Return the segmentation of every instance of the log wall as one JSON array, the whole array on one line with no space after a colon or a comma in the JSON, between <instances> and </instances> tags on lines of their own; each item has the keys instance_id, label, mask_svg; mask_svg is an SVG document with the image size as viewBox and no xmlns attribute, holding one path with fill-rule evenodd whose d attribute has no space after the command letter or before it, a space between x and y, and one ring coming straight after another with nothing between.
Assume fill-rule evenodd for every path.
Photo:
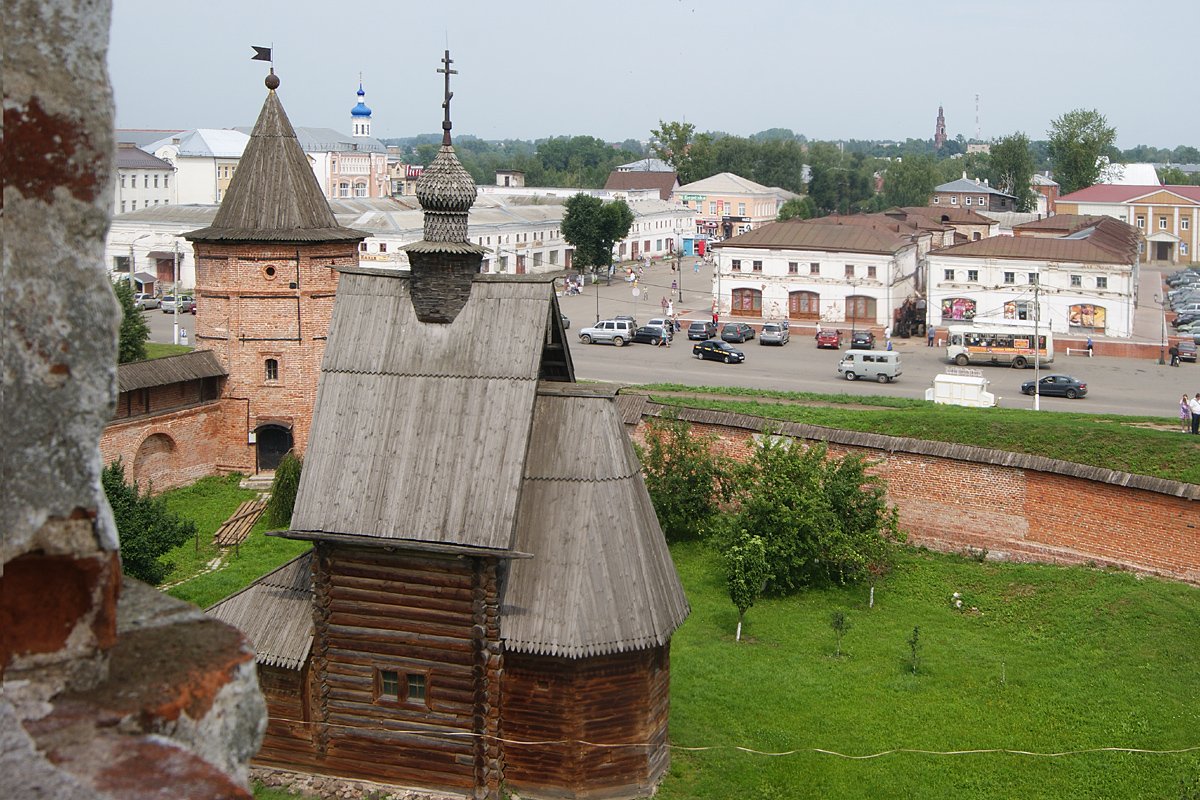
<instances>
[{"instance_id":1,"label":"log wall","mask_svg":"<svg viewBox=\"0 0 1200 800\"><path fill-rule=\"evenodd\" d=\"M482 559L446 557L318 544L314 562L315 627L313 644L315 745L311 759L293 767L354 778L461 791L480 797L498 797L503 763L496 742L485 735L499 730L499 688L500 654L495 563ZM426 702L406 702L379 695L379 670L397 671L402 685L408 672L426 675Z\"/></svg>"},{"instance_id":2,"label":"log wall","mask_svg":"<svg viewBox=\"0 0 1200 800\"><path fill-rule=\"evenodd\" d=\"M669 646L578 660L510 653L505 655L503 734L505 738L505 782L525 795L537 797L587 798L634 797L649 795L668 766L667 729L669 709ZM514 740L549 742L554 744L516 744Z\"/></svg>"},{"instance_id":3,"label":"log wall","mask_svg":"<svg viewBox=\"0 0 1200 800\"><path fill-rule=\"evenodd\" d=\"M313 750L313 731L309 712L310 694L310 670L308 666L299 670L259 665L258 672L259 684L266 700L268 712L268 724L262 745L253 763L286 766L311 761Z\"/></svg>"}]
</instances>

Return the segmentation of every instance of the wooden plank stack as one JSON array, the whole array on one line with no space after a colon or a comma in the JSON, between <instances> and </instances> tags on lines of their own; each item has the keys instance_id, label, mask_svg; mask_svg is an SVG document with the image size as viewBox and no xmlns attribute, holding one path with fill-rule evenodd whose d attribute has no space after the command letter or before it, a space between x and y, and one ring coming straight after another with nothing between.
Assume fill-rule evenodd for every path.
<instances>
[{"instance_id":1,"label":"wooden plank stack","mask_svg":"<svg viewBox=\"0 0 1200 800\"><path fill-rule=\"evenodd\" d=\"M215 542L218 546L225 547L240 545L245 539L264 511L268 500L268 496L261 495L255 499L244 501L235 512L218 530L214 535Z\"/></svg>"}]
</instances>

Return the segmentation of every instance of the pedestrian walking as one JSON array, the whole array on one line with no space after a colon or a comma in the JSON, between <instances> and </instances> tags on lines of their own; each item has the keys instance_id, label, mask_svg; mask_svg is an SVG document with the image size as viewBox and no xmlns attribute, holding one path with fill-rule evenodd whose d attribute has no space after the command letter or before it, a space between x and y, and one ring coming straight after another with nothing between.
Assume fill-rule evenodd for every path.
<instances>
[{"instance_id":1,"label":"pedestrian walking","mask_svg":"<svg viewBox=\"0 0 1200 800\"><path fill-rule=\"evenodd\" d=\"M1170 358L1170 366L1174 367L1178 367L1180 362L1178 345L1172 344L1168 351ZM1161 356L1161 349L1160 354Z\"/></svg>"},{"instance_id":2,"label":"pedestrian walking","mask_svg":"<svg viewBox=\"0 0 1200 800\"><path fill-rule=\"evenodd\" d=\"M1200 434L1200 392L1197 392L1192 400L1189 401L1189 408L1191 416L1191 434L1195 435Z\"/></svg>"},{"instance_id":3,"label":"pedestrian walking","mask_svg":"<svg viewBox=\"0 0 1200 800\"><path fill-rule=\"evenodd\" d=\"M936 328L932 326L928 326L927 335L927 347L933 347L936 333Z\"/></svg>"},{"instance_id":4,"label":"pedestrian walking","mask_svg":"<svg viewBox=\"0 0 1200 800\"><path fill-rule=\"evenodd\" d=\"M664 295L660 301L660 305L662 309L663 315L667 314L668 304L668 300Z\"/></svg>"},{"instance_id":5,"label":"pedestrian walking","mask_svg":"<svg viewBox=\"0 0 1200 800\"><path fill-rule=\"evenodd\" d=\"M712 322L714 326L719 325L719 317L718 312L714 311L712 315Z\"/></svg>"},{"instance_id":6,"label":"pedestrian walking","mask_svg":"<svg viewBox=\"0 0 1200 800\"><path fill-rule=\"evenodd\" d=\"M1090 359L1093 355L1093 341L1091 336L1089 335L1086 341L1086 348Z\"/></svg>"},{"instance_id":7,"label":"pedestrian walking","mask_svg":"<svg viewBox=\"0 0 1200 800\"><path fill-rule=\"evenodd\" d=\"M1191 417L1191 412L1189 399L1187 395L1183 394L1180 403L1180 420L1182 433L1190 433Z\"/></svg>"}]
</instances>

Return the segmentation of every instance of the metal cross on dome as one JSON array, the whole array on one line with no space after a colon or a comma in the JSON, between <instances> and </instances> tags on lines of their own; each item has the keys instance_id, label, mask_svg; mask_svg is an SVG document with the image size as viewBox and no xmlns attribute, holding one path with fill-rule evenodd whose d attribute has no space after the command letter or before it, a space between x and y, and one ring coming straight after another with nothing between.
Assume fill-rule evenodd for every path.
<instances>
[{"instance_id":1,"label":"metal cross on dome","mask_svg":"<svg viewBox=\"0 0 1200 800\"><path fill-rule=\"evenodd\" d=\"M454 94L450 89L450 76L453 74L458 74L458 71L450 68L450 66L453 62L450 58L448 48L444 53L443 62L444 66L436 71L445 75L445 95L443 106L445 113L442 125L444 133L443 136L443 145L450 145L450 131L452 127L450 117L450 102Z\"/></svg>"}]
</instances>

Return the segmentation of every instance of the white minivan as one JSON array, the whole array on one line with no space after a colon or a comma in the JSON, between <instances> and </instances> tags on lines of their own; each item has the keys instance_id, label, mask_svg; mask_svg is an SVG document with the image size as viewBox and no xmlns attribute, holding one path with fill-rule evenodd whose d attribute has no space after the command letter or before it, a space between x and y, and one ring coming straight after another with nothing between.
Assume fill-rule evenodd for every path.
<instances>
[{"instance_id":1,"label":"white minivan","mask_svg":"<svg viewBox=\"0 0 1200 800\"><path fill-rule=\"evenodd\" d=\"M874 379L881 383L889 382L901 375L901 361L898 353L893 351L859 350L847 350L838 366L838 372L851 381L861 378Z\"/></svg>"}]
</instances>

